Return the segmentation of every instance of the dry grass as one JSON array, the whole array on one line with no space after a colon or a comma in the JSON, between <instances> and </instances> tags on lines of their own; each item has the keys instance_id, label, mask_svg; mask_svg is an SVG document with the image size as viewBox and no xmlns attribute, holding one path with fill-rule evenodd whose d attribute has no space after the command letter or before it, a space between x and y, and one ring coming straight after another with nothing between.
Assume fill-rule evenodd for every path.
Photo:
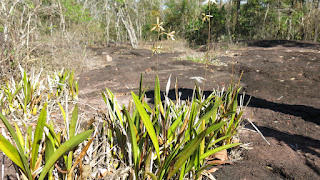
<instances>
[{"instance_id":1,"label":"dry grass","mask_svg":"<svg viewBox=\"0 0 320 180\"><path fill-rule=\"evenodd\" d=\"M207 49L205 45L192 48L189 45L187 41L183 40L178 40L172 41L168 40L164 40L159 42L159 43L161 47L161 53L179 53L179 60L192 60L192 61L205 63L206 56L207 52L206 53ZM218 42L216 43L212 43L208 54L210 55L212 60L213 58L220 56L232 56L234 55L233 51L236 51L240 49L245 48L245 44L243 43L234 43L222 42ZM151 41L147 42L140 42L140 49L152 49L152 47L155 42L149 42Z\"/></svg>"},{"instance_id":2,"label":"dry grass","mask_svg":"<svg viewBox=\"0 0 320 180\"><path fill-rule=\"evenodd\" d=\"M92 47L96 42L100 42L102 35L101 36L102 31L97 30L96 25L89 26L75 25L75 27L69 28L73 31L53 31L51 34L39 33L35 35L30 44L31 50L30 52L26 52L23 59L18 59L17 61L22 67L28 71L31 67L42 68L46 74L50 74L52 72L60 70L63 68L68 69L77 69L77 73L81 73L83 71L88 69L86 59L88 59L88 56L93 56L96 54L87 47Z\"/></svg>"},{"instance_id":3,"label":"dry grass","mask_svg":"<svg viewBox=\"0 0 320 180\"><path fill-rule=\"evenodd\" d=\"M164 41L159 41L159 45L161 46L161 53L185 53L190 50L186 41L184 40L174 40L176 41L168 40L162 40ZM153 41L143 41L139 42L139 49L152 49L153 44L155 44L155 42Z\"/></svg>"},{"instance_id":4,"label":"dry grass","mask_svg":"<svg viewBox=\"0 0 320 180\"><path fill-rule=\"evenodd\" d=\"M55 71L62 68L71 69L78 69L82 70L85 66L84 59L91 53L87 50L86 46L81 43L81 37L77 37L77 34L67 33L64 35L61 33L56 33L55 35L49 36L43 36L40 41L35 42L35 46L36 48L33 52L30 58L26 63L29 67L31 66L43 68L45 72L50 72Z\"/></svg>"}]
</instances>

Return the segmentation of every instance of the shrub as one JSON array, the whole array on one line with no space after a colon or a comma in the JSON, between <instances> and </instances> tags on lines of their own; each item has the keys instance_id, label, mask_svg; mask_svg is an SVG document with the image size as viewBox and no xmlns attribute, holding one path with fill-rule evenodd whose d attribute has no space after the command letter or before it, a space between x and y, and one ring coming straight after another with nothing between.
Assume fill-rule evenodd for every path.
<instances>
[{"instance_id":1,"label":"shrub","mask_svg":"<svg viewBox=\"0 0 320 180\"><path fill-rule=\"evenodd\" d=\"M238 107L238 95L240 88L235 88L231 85L227 92L219 91L215 91L207 97L204 96L198 86L196 86L191 100L185 101L180 100L177 90L176 93L176 102L169 98L170 78L168 82L164 96L164 100L162 101L158 76L155 81L154 102L154 108L152 108L145 102L144 98L146 90L142 88L142 76L138 95L131 91L133 102L129 106L120 108L116 98L111 91L107 89L103 96L107 106L107 110L105 118L106 122L100 135L101 139L105 136L107 141L110 145L109 150L113 158L117 159L116 163L107 162L109 166L115 169L128 167L126 176L137 179L143 179L147 177L154 179L181 179L188 178L197 179L208 165L206 165L206 158L214 153L240 145L240 143L232 143L241 121L242 110L242 106ZM97 147L98 151L104 147Z\"/></svg>"},{"instance_id":2,"label":"shrub","mask_svg":"<svg viewBox=\"0 0 320 180\"><path fill-rule=\"evenodd\" d=\"M227 35L226 23L227 19L227 12L223 5L220 9L216 4L214 4L209 7L210 6L205 6L205 8L202 13L198 15L198 20L194 22L188 24L188 26L186 30L186 38L189 42L191 44L198 45L202 45L207 43L208 37L208 29L209 24L203 22L204 17L202 16L209 14L209 11L212 17L210 32L211 35L213 40L218 40L221 36L226 35Z\"/></svg>"},{"instance_id":3,"label":"shrub","mask_svg":"<svg viewBox=\"0 0 320 180\"><path fill-rule=\"evenodd\" d=\"M5 85L1 87L0 93L0 97L2 113L0 113L0 117L2 122L10 133L9 137L3 132L0 136L0 150L4 152L18 167L19 171L24 179L44 179L46 176L49 180L61 176L56 170L53 176L54 164L67 170L70 177L74 175L73 170L77 164L73 155L74 149L92 134L92 130L79 133L78 110L78 106L75 105L71 118L68 118L68 105L70 101L77 99L78 93L78 86L73 76L73 72L63 70L45 78L41 78L41 72L36 75L34 71L30 77L20 66L21 72L21 77L20 81L13 79L6 81ZM58 111L59 106L64 121L61 131L57 133L54 128L55 123L53 119L49 120L50 114ZM41 108L39 119L37 115ZM60 104L66 105L66 109ZM84 156L79 154L78 158ZM82 151L87 150L83 147ZM16 130L11 126L13 124ZM9 117L8 121L5 116ZM69 155L65 155L68 151ZM60 161L61 156L63 160ZM90 142L86 144L90 145Z\"/></svg>"},{"instance_id":4,"label":"shrub","mask_svg":"<svg viewBox=\"0 0 320 180\"><path fill-rule=\"evenodd\" d=\"M46 115L47 117L46 105L44 105L39 117L34 133L32 133L33 129L29 125L27 132L23 138L22 130L15 124L16 133L7 119L0 113L0 117L3 123L4 123L12 138L9 138L15 143L13 144L2 135L0 135L0 150L2 151L20 168L23 179L37 179L42 180L47 176L48 179L53 179L52 170L53 172L53 165L62 157L64 157L63 165L67 167L67 171L71 169L73 159L73 149L88 138L92 134L92 130L89 130L76 135L77 113L77 105L74 111L71 123L65 127L68 133L64 134L60 133L61 137L54 132L52 123L51 125L46 124ZM46 126L47 132L44 137L43 134ZM64 154L69 152L68 157Z\"/></svg>"},{"instance_id":5,"label":"shrub","mask_svg":"<svg viewBox=\"0 0 320 180\"><path fill-rule=\"evenodd\" d=\"M20 67L21 74L19 80L14 79L12 76L10 80L5 80L5 84L0 87L0 97L1 107L0 107L2 114L10 117L15 121L19 121L25 123L29 123L35 120L34 118L41 108L42 109L44 104L49 102L49 106L51 106L62 100L65 96L69 97L68 100L74 100L78 98L78 84L74 77L73 71L63 70L45 78L41 76L42 71L38 72L32 71L31 75L28 75L24 69Z\"/></svg>"}]
</instances>

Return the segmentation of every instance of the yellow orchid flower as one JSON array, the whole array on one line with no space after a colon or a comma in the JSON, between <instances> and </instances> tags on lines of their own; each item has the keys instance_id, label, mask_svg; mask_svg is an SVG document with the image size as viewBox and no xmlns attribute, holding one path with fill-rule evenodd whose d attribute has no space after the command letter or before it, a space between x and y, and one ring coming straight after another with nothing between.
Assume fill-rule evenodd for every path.
<instances>
[{"instance_id":1,"label":"yellow orchid flower","mask_svg":"<svg viewBox=\"0 0 320 180\"><path fill-rule=\"evenodd\" d=\"M150 30L152 31L156 30L157 32L164 31L166 30L162 27L163 23L162 21L161 23L159 17L157 17L157 23L152 25L154 25L154 27Z\"/></svg>"},{"instance_id":2,"label":"yellow orchid flower","mask_svg":"<svg viewBox=\"0 0 320 180\"><path fill-rule=\"evenodd\" d=\"M175 31L173 31L169 33L166 33L168 40L169 38L174 41L176 39L174 37Z\"/></svg>"},{"instance_id":3,"label":"yellow orchid flower","mask_svg":"<svg viewBox=\"0 0 320 180\"><path fill-rule=\"evenodd\" d=\"M214 17L211 15L207 15L203 13L202 12L203 20L202 18L202 23L204 23L206 21L210 21L210 18Z\"/></svg>"}]
</instances>

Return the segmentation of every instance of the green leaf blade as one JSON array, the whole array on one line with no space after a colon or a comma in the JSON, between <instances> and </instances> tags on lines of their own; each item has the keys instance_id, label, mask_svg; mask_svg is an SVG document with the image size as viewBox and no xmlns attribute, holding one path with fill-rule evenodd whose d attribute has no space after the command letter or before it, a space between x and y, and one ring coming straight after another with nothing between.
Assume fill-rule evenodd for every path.
<instances>
[{"instance_id":1,"label":"green leaf blade","mask_svg":"<svg viewBox=\"0 0 320 180\"><path fill-rule=\"evenodd\" d=\"M242 143L233 143L235 144L230 144L218 147L214 149L206 151L205 153L200 156L200 160L202 160L211 155L218 152L223 150L225 149L229 149L236 146L240 145Z\"/></svg>"},{"instance_id":2,"label":"green leaf blade","mask_svg":"<svg viewBox=\"0 0 320 180\"><path fill-rule=\"evenodd\" d=\"M139 149L137 144L137 140L135 131L135 127L133 121L128 112L126 109L123 109L123 111L125 115L127 118L128 123L130 132L130 138L132 145L133 154L134 158L134 163L137 168L138 165L139 153Z\"/></svg>"},{"instance_id":3,"label":"green leaf blade","mask_svg":"<svg viewBox=\"0 0 320 180\"><path fill-rule=\"evenodd\" d=\"M88 130L75 136L71 138L63 144L53 153L51 157L46 163L40 175L39 180L43 180L48 172L57 160L63 155L69 151L73 149L86 139L91 135L93 131L92 130Z\"/></svg>"},{"instance_id":4,"label":"green leaf blade","mask_svg":"<svg viewBox=\"0 0 320 180\"><path fill-rule=\"evenodd\" d=\"M150 137L156 151L157 156L159 161L160 161L160 155L159 144L155 131L153 127L153 123L150 121L150 117L145 110L138 97L139 96L136 96L134 92L131 92L133 99L140 115L143 122Z\"/></svg>"},{"instance_id":5,"label":"green leaf blade","mask_svg":"<svg viewBox=\"0 0 320 180\"><path fill-rule=\"evenodd\" d=\"M78 118L78 107L76 104L72 113L71 121L69 129L69 136L70 138L74 136L76 131L76 127Z\"/></svg>"},{"instance_id":6,"label":"green leaf blade","mask_svg":"<svg viewBox=\"0 0 320 180\"><path fill-rule=\"evenodd\" d=\"M10 142L1 135L0 136L0 150L11 160L17 165L24 171L25 171L25 169L22 160L18 151Z\"/></svg>"},{"instance_id":7,"label":"green leaf blade","mask_svg":"<svg viewBox=\"0 0 320 180\"><path fill-rule=\"evenodd\" d=\"M22 168L26 174L29 179L33 178L32 177L31 172L29 168L28 162L25 156L24 157L24 152L22 147L19 141L19 139L17 135L14 131L14 130L11 126L7 119L0 113L0 117L14 140L18 149L17 149L18 151L23 164L24 168Z\"/></svg>"},{"instance_id":8,"label":"green leaf blade","mask_svg":"<svg viewBox=\"0 0 320 180\"><path fill-rule=\"evenodd\" d=\"M184 150L181 151L173 161L174 163L174 169L169 173L168 178L169 179L176 173L177 173L180 168L189 158L189 157L193 155L195 151L199 148L199 146L203 139L206 135L206 130L200 133L200 134L190 141L189 142L184 149Z\"/></svg>"},{"instance_id":9,"label":"green leaf blade","mask_svg":"<svg viewBox=\"0 0 320 180\"><path fill-rule=\"evenodd\" d=\"M31 164L32 169L34 168L37 161L38 154L39 152L39 148L43 135L43 131L46 119L47 113L46 108L47 104L46 103L41 111L37 124L36 129L34 135L34 140L32 145L32 149Z\"/></svg>"},{"instance_id":10,"label":"green leaf blade","mask_svg":"<svg viewBox=\"0 0 320 180\"><path fill-rule=\"evenodd\" d=\"M22 147L25 152L25 150L24 147L25 149L25 144L21 130L19 128L15 122L14 125L16 130L17 136Z\"/></svg>"}]
</instances>

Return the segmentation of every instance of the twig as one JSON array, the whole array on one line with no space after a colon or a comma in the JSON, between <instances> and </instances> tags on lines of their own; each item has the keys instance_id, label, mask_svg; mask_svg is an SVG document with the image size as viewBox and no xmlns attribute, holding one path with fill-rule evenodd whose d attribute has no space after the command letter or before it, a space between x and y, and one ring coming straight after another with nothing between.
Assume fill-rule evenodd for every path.
<instances>
[{"instance_id":1,"label":"twig","mask_svg":"<svg viewBox=\"0 0 320 180\"><path fill-rule=\"evenodd\" d=\"M254 128L260 135L267 143L269 145L271 145L259 130L250 119L246 119Z\"/></svg>"},{"instance_id":2,"label":"twig","mask_svg":"<svg viewBox=\"0 0 320 180\"><path fill-rule=\"evenodd\" d=\"M67 174L69 172L67 171L62 170L55 162L55 166L58 171L64 174Z\"/></svg>"},{"instance_id":3,"label":"twig","mask_svg":"<svg viewBox=\"0 0 320 180\"><path fill-rule=\"evenodd\" d=\"M73 103L76 104L81 104L89 107L96 111L98 111L98 109L89 104L76 101L68 101Z\"/></svg>"}]
</instances>

